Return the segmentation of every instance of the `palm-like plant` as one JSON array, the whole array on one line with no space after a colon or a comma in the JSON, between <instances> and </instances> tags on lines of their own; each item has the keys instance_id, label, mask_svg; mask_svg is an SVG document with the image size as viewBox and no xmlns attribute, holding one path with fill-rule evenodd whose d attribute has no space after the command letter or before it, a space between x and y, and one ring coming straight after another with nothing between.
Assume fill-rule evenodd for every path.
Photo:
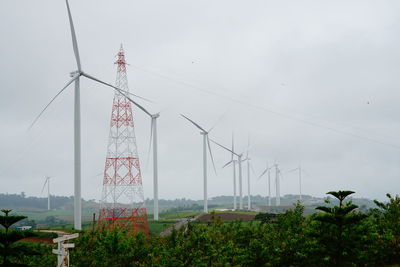
<instances>
[{"instance_id":1,"label":"palm-like plant","mask_svg":"<svg viewBox=\"0 0 400 267\"><path fill-rule=\"evenodd\" d=\"M26 236L25 234L19 231L15 231L9 232L9 229L13 224L28 217L24 216L9 216L10 210L2 209L1 211L6 215L0 215L0 223L5 229L4 233L0 232L0 250L2 250L3 260L3 266L8 266L6 265L11 263L9 263L7 257L10 256L14 252L23 249L22 247L14 243Z\"/></svg>"},{"instance_id":2,"label":"palm-like plant","mask_svg":"<svg viewBox=\"0 0 400 267\"><path fill-rule=\"evenodd\" d=\"M326 243L330 243L331 247L335 251L331 251L333 255L332 259L334 264L341 266L343 263L343 254L349 255L348 251L345 251L347 241L349 241L345 234L345 230L349 227L358 223L362 220L368 216L364 214L354 211L359 207L350 201L344 202L347 197L356 192L350 191L331 191L326 194L328 194L333 196L339 200L339 206L335 206L331 207L323 206L316 207L317 210L323 211L323 213L320 213L315 216L314 220L319 221L324 224L331 225L326 229L331 229L332 232L328 233L329 241ZM328 200L325 202L330 203L330 201Z\"/></svg>"}]
</instances>

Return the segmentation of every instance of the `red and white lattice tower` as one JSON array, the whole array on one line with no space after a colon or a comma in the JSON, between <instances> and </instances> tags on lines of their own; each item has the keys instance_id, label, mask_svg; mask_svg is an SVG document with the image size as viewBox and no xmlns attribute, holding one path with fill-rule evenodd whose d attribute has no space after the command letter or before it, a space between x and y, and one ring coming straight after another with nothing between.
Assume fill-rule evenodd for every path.
<instances>
[{"instance_id":1,"label":"red and white lattice tower","mask_svg":"<svg viewBox=\"0 0 400 267\"><path fill-rule=\"evenodd\" d=\"M144 204L144 199L141 172L136 142L132 109L130 101L118 92L115 92L113 101L107 155L105 165L102 195L99 214L99 226L108 228L121 227L136 232L140 230L148 233L147 218L147 213ZM129 92L127 78L125 56L122 46L118 54L117 69L116 87Z\"/></svg>"}]
</instances>

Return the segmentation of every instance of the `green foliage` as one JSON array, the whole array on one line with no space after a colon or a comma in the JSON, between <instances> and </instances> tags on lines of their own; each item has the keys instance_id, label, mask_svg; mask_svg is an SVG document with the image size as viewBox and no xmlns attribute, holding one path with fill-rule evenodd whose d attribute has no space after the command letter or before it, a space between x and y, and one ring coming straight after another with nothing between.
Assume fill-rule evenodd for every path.
<instances>
[{"instance_id":1,"label":"green foliage","mask_svg":"<svg viewBox=\"0 0 400 267\"><path fill-rule=\"evenodd\" d=\"M6 230L7 231L11 225L12 225L23 219L28 218L25 216L9 216L9 213L12 211L10 210L4 209L0 210L6 215L0 215L0 225L2 225Z\"/></svg>"},{"instance_id":2,"label":"green foliage","mask_svg":"<svg viewBox=\"0 0 400 267\"><path fill-rule=\"evenodd\" d=\"M23 253L25 249L23 245L15 243L19 240L26 236L24 232L18 231L9 231L9 228L14 224L21 220L22 220L28 217L24 216L11 216L8 214L12 211L8 209L2 209L1 211L6 215L0 215L0 223L6 230L0 232L0 251L3 257L2 258L3 265L10 264L8 258L11 256L18 256L18 254Z\"/></svg>"},{"instance_id":3,"label":"green foliage","mask_svg":"<svg viewBox=\"0 0 400 267\"><path fill-rule=\"evenodd\" d=\"M380 246L377 249L385 251L385 255L384 259L386 264L398 264L400 261L400 198L397 194L394 198L390 194L386 194L390 202L384 203L380 202L376 200L374 202L380 208L370 211L373 215L374 221L374 225L376 228L377 238Z\"/></svg>"},{"instance_id":4,"label":"green foliage","mask_svg":"<svg viewBox=\"0 0 400 267\"><path fill-rule=\"evenodd\" d=\"M258 220L262 222L260 223L267 223L276 222L278 215L279 214L271 213L260 213L255 216L255 220Z\"/></svg>"},{"instance_id":5,"label":"green foliage","mask_svg":"<svg viewBox=\"0 0 400 267\"><path fill-rule=\"evenodd\" d=\"M292 209L280 214L258 214L255 221L238 221L223 223L217 213L211 213L211 222L207 223L190 222L179 230L174 229L169 236L163 237L153 235L147 236L142 233L132 234L120 229L87 231L81 232L80 237L74 240L76 247L70 250L72 266L117 266L261 266L391 266L400 264L400 251L399 247L400 237L400 197L389 197L389 203L376 202L379 207L366 213L360 213L352 202L345 200L354 192L348 191L329 192L336 206L327 201L329 205L317 208L318 214L304 216L304 207L297 202ZM51 254L51 246L31 246L42 254L29 257L30 266L55 266L56 256ZM25 255L20 262L29 259Z\"/></svg>"},{"instance_id":6,"label":"green foliage","mask_svg":"<svg viewBox=\"0 0 400 267\"><path fill-rule=\"evenodd\" d=\"M322 206L317 207L316 209L324 212L316 215L313 219L320 223L314 224L313 234L319 244L321 245L318 252L325 255L324 261L328 264L341 266L346 265L356 260L357 250L360 235L362 235L363 231L357 233L358 228L356 227L367 215L355 211L358 206L351 203L352 201L344 202L345 198L354 193L353 191L332 191L327 193L335 197L339 200L339 206L330 207ZM326 203L331 203L328 199Z\"/></svg>"}]
</instances>

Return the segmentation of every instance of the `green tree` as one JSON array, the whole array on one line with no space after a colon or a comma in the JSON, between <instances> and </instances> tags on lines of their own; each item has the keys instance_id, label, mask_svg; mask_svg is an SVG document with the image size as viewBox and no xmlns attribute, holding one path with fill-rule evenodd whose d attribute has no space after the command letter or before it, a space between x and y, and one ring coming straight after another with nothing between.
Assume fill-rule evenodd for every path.
<instances>
[{"instance_id":1,"label":"green tree","mask_svg":"<svg viewBox=\"0 0 400 267\"><path fill-rule=\"evenodd\" d=\"M397 194L394 198L390 194L386 194L389 200L387 203L380 202L376 200L374 202L380 209L373 211L376 222L375 222L377 229L380 247L379 249L383 252L386 264L400 264L400 198Z\"/></svg>"},{"instance_id":2,"label":"green tree","mask_svg":"<svg viewBox=\"0 0 400 267\"><path fill-rule=\"evenodd\" d=\"M5 232L0 232L0 247L2 251L3 261L4 266L10 265L10 262L8 261L8 257L16 252L23 250L23 249L19 244L15 244L15 242L26 236L24 234L18 231L9 231L9 228L14 224L21 220L22 220L28 217L24 216L10 216L9 214L11 210L2 209L1 211L6 215L0 215L0 224L5 228Z\"/></svg>"},{"instance_id":3,"label":"green tree","mask_svg":"<svg viewBox=\"0 0 400 267\"><path fill-rule=\"evenodd\" d=\"M360 236L354 236L354 226L367 217L367 215L355 211L358 206L349 201L345 202L345 199L350 195L354 193L353 191L331 191L326 194L334 196L339 202L339 206L327 207L329 206L320 206L315 208L323 213L318 213L314 218L314 220L320 222L322 224L317 225L317 231L315 236L319 239L319 244L321 247L320 253L324 256L324 261L333 265L340 266L345 266L354 259L356 245L355 242ZM330 200L325 201L329 204Z\"/></svg>"}]
</instances>

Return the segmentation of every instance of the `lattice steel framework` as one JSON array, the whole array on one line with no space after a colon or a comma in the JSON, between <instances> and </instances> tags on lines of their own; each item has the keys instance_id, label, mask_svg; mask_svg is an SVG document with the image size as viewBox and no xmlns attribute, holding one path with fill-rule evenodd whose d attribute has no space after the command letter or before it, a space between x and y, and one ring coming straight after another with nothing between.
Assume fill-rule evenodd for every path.
<instances>
[{"instance_id":1,"label":"lattice steel framework","mask_svg":"<svg viewBox=\"0 0 400 267\"><path fill-rule=\"evenodd\" d=\"M110 128L108 147L104 173L102 197L99 214L99 226L108 228L121 227L135 232L141 230L148 234L147 213L144 204L144 198L140 165L135 137L133 116L131 102L116 90L113 101ZM116 87L129 92L127 79L125 55L122 45L118 54L117 67Z\"/></svg>"}]
</instances>

